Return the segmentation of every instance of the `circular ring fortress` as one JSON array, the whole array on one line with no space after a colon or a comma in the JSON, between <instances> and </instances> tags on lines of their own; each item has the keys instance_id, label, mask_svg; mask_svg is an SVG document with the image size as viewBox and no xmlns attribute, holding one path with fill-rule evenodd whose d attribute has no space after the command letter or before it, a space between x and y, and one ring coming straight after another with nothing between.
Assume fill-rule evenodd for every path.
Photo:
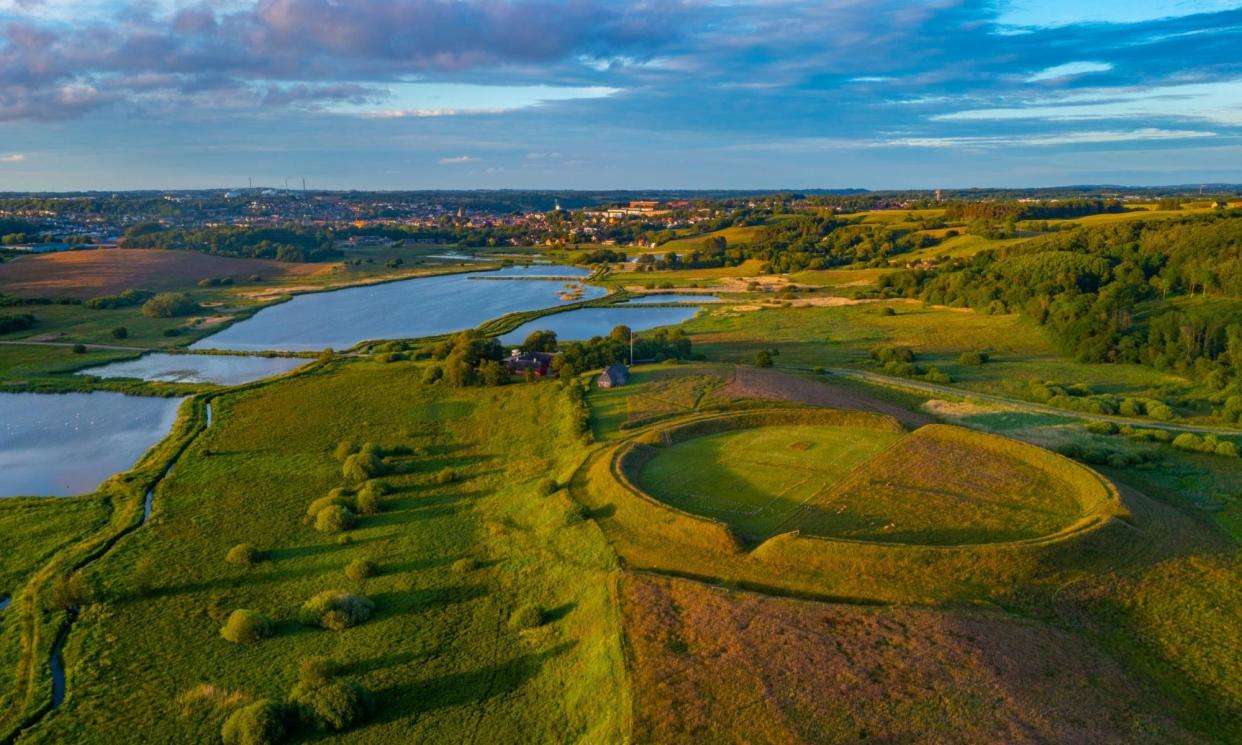
<instances>
[{"instance_id":1,"label":"circular ring fortress","mask_svg":"<svg viewBox=\"0 0 1242 745\"><path fill-rule=\"evenodd\" d=\"M665 423L624 442L613 451L611 471L625 491L684 519L699 523L704 533L726 532L739 550L764 551L771 544L795 540L897 547L952 548L1049 543L1096 528L1128 514L1115 487L1093 471L1059 455L1025 443L949 425L928 425L907 433L894 419L876 414L820 409L759 409Z\"/></svg>"}]
</instances>

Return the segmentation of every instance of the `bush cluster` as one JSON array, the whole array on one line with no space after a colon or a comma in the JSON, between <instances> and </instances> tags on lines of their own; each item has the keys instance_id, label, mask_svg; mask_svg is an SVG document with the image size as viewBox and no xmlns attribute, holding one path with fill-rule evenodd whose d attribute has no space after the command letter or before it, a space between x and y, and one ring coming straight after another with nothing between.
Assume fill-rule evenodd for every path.
<instances>
[{"instance_id":1,"label":"bush cluster","mask_svg":"<svg viewBox=\"0 0 1242 745\"><path fill-rule=\"evenodd\" d=\"M231 642L239 644L250 644L255 643L268 636L271 630L271 620L265 615L257 611L246 609L236 609L230 615L227 621L220 631L221 637Z\"/></svg>"},{"instance_id":2,"label":"bush cluster","mask_svg":"<svg viewBox=\"0 0 1242 745\"><path fill-rule=\"evenodd\" d=\"M235 710L226 720L221 730L221 735L224 745L274 745L284 739L286 732L284 720L284 712L281 707L264 698Z\"/></svg>"},{"instance_id":3,"label":"bush cluster","mask_svg":"<svg viewBox=\"0 0 1242 745\"><path fill-rule=\"evenodd\" d=\"M379 572L379 568L375 562L365 559L359 558L353 560L346 565L345 572L346 576L352 580L359 581L376 576Z\"/></svg>"},{"instance_id":4,"label":"bush cluster","mask_svg":"<svg viewBox=\"0 0 1242 745\"><path fill-rule=\"evenodd\" d=\"M374 609L374 604L369 598L339 590L328 590L319 593L308 600L301 609L300 620L307 625L316 625L332 631L340 631L367 621Z\"/></svg>"},{"instance_id":5,"label":"bush cluster","mask_svg":"<svg viewBox=\"0 0 1242 745\"><path fill-rule=\"evenodd\" d=\"M242 543L234 546L228 551L225 558L227 562L234 565L248 568L252 567L261 560L261 555L259 551L249 544Z\"/></svg>"},{"instance_id":6,"label":"bush cluster","mask_svg":"<svg viewBox=\"0 0 1242 745\"><path fill-rule=\"evenodd\" d=\"M340 681L336 676L335 666L325 661L315 660L309 665L304 661L297 683L289 695L289 703L297 718L304 726L321 731L343 731L366 720L375 709L372 694L363 686L355 682Z\"/></svg>"}]
</instances>

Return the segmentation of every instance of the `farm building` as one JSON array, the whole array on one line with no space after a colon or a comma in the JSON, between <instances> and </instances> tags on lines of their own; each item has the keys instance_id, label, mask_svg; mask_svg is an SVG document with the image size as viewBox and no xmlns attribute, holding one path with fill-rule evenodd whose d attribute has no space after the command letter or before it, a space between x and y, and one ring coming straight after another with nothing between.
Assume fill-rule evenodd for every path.
<instances>
[{"instance_id":1,"label":"farm building","mask_svg":"<svg viewBox=\"0 0 1242 745\"><path fill-rule=\"evenodd\" d=\"M543 377L549 375L552 361L557 354L546 352L534 352L524 355L520 349L512 349L509 358L504 360L504 364L510 373L517 374L531 373L538 377Z\"/></svg>"},{"instance_id":2,"label":"farm building","mask_svg":"<svg viewBox=\"0 0 1242 745\"><path fill-rule=\"evenodd\" d=\"M629 376L628 369L624 364L616 363L604 369L598 379L597 383L600 388L610 388L620 386L626 384Z\"/></svg>"}]
</instances>

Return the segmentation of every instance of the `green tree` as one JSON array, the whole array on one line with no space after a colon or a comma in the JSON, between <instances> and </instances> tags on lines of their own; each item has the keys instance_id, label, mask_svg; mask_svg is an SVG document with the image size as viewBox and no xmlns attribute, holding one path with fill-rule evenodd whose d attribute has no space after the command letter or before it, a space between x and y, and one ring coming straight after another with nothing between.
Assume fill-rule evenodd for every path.
<instances>
[{"instance_id":1,"label":"green tree","mask_svg":"<svg viewBox=\"0 0 1242 745\"><path fill-rule=\"evenodd\" d=\"M221 737L224 745L275 745L285 738L285 729L281 707L264 698L235 710L226 720L221 729Z\"/></svg>"},{"instance_id":2,"label":"green tree","mask_svg":"<svg viewBox=\"0 0 1242 745\"><path fill-rule=\"evenodd\" d=\"M271 627L271 620L265 615L257 611L246 609L236 609L230 615L227 621L220 631L221 637L228 641L238 644L251 644L260 641L270 633Z\"/></svg>"}]
</instances>

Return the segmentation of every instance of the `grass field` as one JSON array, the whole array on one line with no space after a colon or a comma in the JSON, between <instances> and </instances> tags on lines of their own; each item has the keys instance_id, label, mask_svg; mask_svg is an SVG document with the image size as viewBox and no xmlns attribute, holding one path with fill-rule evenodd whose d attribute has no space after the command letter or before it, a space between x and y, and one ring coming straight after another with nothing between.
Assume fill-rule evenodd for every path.
<instances>
[{"instance_id":1,"label":"grass field","mask_svg":"<svg viewBox=\"0 0 1242 745\"><path fill-rule=\"evenodd\" d=\"M540 498L533 487L540 478L571 471L582 454L570 428L559 423L569 410L557 385L457 391L416 385L418 373L408 364L353 363L215 400L216 425L197 440L156 494L154 518L90 570L98 600L84 608L64 648L70 689L64 705L23 738L24 743L80 741L94 732L123 732L135 742L212 742L232 708L261 697L284 700L303 656L330 655L376 694L379 708L371 722L347 734L350 742L460 741L464 737L481 742L617 741L622 709L597 703L621 699L620 651L607 587L616 562L595 527L574 516L563 494ZM344 542L302 522L308 504L343 482L334 446L344 439L412 449L395 457L380 515L365 516ZM363 593L377 604L371 621L338 634L302 626L293 619L301 602L330 587ZM274 636L252 646L235 646L219 638L222 614L239 607L261 610L276 620ZM224 562L229 548L242 541L256 546L265 558L250 570ZM509 627L509 613L531 602L543 609L544 624L525 631ZM379 575L361 582L345 577L344 565L362 557L378 563ZM142 560L155 561L150 590L137 589L134 569Z\"/></svg>"},{"instance_id":2,"label":"grass field","mask_svg":"<svg viewBox=\"0 0 1242 745\"><path fill-rule=\"evenodd\" d=\"M1090 743L1118 745L1204 742L1173 720L1159 692L1083 639L1053 626L987 612L903 607L873 608L842 604L813 603L721 589L679 579L632 576L622 582L621 605L629 633L635 692L635 741L656 743L953 743L975 745L998 743Z\"/></svg>"},{"instance_id":3,"label":"grass field","mask_svg":"<svg viewBox=\"0 0 1242 745\"><path fill-rule=\"evenodd\" d=\"M811 425L770 426L704 436L679 443L660 452L643 469L638 484L653 495L681 509L727 522L752 540L765 538L778 530L800 529L804 522L797 517L803 506L814 505L830 509L822 500L845 475L900 438L898 432Z\"/></svg>"}]
</instances>

